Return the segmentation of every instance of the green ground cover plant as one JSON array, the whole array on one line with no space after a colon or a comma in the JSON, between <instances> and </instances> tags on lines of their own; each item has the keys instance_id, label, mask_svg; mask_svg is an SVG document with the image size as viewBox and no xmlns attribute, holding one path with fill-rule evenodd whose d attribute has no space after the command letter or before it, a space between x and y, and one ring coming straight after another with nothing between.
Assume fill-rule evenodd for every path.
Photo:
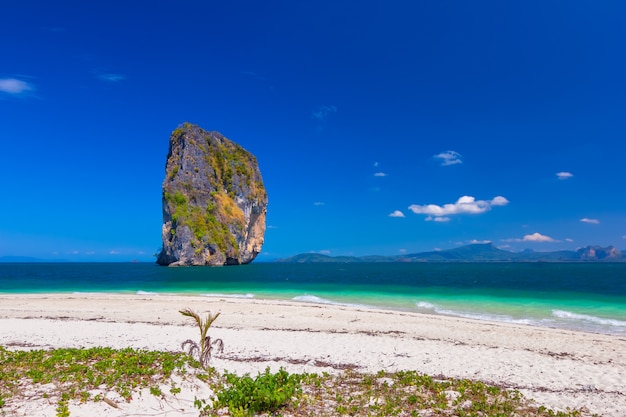
<instances>
[{"instance_id":1,"label":"green ground cover plant","mask_svg":"<svg viewBox=\"0 0 626 417\"><path fill-rule=\"evenodd\" d=\"M131 400L136 393L145 388L155 395L161 395L160 384L171 384L171 378L174 372L184 377L188 376L190 370L199 369L199 363L183 353L179 353L139 350L129 348L119 350L102 347L83 349L70 348L47 350L13 351L0 346L0 416L9 399L24 397L25 387L29 387L29 398L46 398L56 403L57 416L69 416L68 404L69 400L86 401L111 401L100 395L93 396L89 391L114 392L127 401ZM172 386L174 390L179 388Z\"/></svg>"},{"instance_id":2,"label":"green ground cover plant","mask_svg":"<svg viewBox=\"0 0 626 417\"><path fill-rule=\"evenodd\" d=\"M528 400L518 392L488 385L479 381L436 378L411 371L388 373L366 374L348 370L335 375L323 374L290 374L282 369L273 375L268 369L254 378L247 375L239 376L226 372L221 374L212 368L203 369L196 360L183 353L104 348L15 351L0 347L0 415L5 415L6 405L12 401L25 401L46 397L56 405L57 416L70 416L68 405L69 401L110 401L103 395L92 396L89 391L96 389L105 392L115 392L128 402L144 388L157 397L163 395L163 387L170 386L169 393L175 395L182 390L170 380L175 373L208 385L215 393L214 398L196 399L199 416L233 416L238 417L255 415L270 416L382 416L489 417L588 417L593 415L583 410L555 412Z\"/></svg>"},{"instance_id":3,"label":"green ground cover plant","mask_svg":"<svg viewBox=\"0 0 626 417\"><path fill-rule=\"evenodd\" d=\"M227 408L232 416L251 416L257 413L273 413L285 406L295 397L301 393L301 381L304 376L289 373L282 368L273 375L267 367L265 372L260 374L254 379L248 375L240 376L226 372L224 376L226 385L216 393L216 399L213 404L213 409Z\"/></svg>"},{"instance_id":4,"label":"green ground cover plant","mask_svg":"<svg viewBox=\"0 0 626 417\"><path fill-rule=\"evenodd\" d=\"M352 371L346 371L336 376L310 374L303 376L301 395L297 402L292 402L285 410L285 415L352 416L374 416L485 417L571 417L593 416L583 410L570 410L566 412L557 412L538 405L524 397L517 391L487 385L482 382L463 379L436 378L413 371L404 371L392 373L363 374Z\"/></svg>"}]
</instances>

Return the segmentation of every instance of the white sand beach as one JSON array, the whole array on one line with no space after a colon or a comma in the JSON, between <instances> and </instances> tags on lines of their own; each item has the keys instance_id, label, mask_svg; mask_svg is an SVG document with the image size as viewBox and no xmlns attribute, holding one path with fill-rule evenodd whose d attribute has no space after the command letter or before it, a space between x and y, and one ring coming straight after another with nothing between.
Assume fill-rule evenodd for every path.
<instances>
[{"instance_id":1,"label":"white sand beach","mask_svg":"<svg viewBox=\"0 0 626 417\"><path fill-rule=\"evenodd\" d=\"M380 371L413 370L431 375L473 379L519 390L527 397L556 410L582 407L606 417L623 417L626 413L626 339L622 337L393 311L270 300L164 295L66 294L17 295L3 294L0 298L0 345L12 349L107 346L117 348L129 347L154 350L179 351L181 342L197 336L197 329L177 311L188 306L200 313L221 312L210 333L224 341L226 350L213 358L212 365L221 370L255 375L269 366L274 371L282 367L291 372L339 372L347 368L373 372ZM167 403L145 396L117 408L91 403L72 409L72 416L103 415L109 416L148 415L180 416L197 415L192 395ZM14 415L55 416L54 408L34 401L14 409Z\"/></svg>"}]
</instances>

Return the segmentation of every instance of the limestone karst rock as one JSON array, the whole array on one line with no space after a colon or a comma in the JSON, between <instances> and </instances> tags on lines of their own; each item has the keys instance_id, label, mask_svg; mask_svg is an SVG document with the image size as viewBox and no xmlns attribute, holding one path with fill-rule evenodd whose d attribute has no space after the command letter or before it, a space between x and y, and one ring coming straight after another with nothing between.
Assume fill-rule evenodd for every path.
<instances>
[{"instance_id":1,"label":"limestone karst rock","mask_svg":"<svg viewBox=\"0 0 626 417\"><path fill-rule=\"evenodd\" d=\"M256 159L252 154L219 133L206 131L195 125L185 123L171 132L165 177L162 187L163 221L162 232L163 247L157 258L157 264L174 266L193 265L229 265L246 264L252 261L260 251L264 241L267 195Z\"/></svg>"},{"instance_id":2,"label":"limestone karst rock","mask_svg":"<svg viewBox=\"0 0 626 417\"><path fill-rule=\"evenodd\" d=\"M597 260L612 261L621 260L623 257L622 252L612 246L605 247L597 246L589 246L576 250L581 260Z\"/></svg>"}]
</instances>

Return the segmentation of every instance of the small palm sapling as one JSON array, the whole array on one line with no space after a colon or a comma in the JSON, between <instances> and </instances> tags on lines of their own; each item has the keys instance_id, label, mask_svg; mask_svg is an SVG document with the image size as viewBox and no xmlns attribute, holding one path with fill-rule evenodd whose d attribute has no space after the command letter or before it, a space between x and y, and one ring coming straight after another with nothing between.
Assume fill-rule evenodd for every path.
<instances>
[{"instance_id":1,"label":"small palm sapling","mask_svg":"<svg viewBox=\"0 0 626 417\"><path fill-rule=\"evenodd\" d=\"M214 321L219 317L220 313L213 314L209 312L204 319L197 313L189 308L178 311L184 316L192 318L195 322L200 331L200 344L190 339L184 341L181 345L182 349L188 353L192 357L196 358L203 368L207 368L213 352L213 348L217 348L217 352L223 352L224 343L221 339L210 340L212 338L208 335L208 331Z\"/></svg>"}]
</instances>

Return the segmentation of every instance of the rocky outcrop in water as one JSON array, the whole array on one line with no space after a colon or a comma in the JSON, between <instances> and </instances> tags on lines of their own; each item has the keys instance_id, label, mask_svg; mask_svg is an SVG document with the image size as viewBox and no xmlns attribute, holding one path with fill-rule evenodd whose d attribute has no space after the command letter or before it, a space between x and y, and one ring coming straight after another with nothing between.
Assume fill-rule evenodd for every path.
<instances>
[{"instance_id":1,"label":"rocky outcrop in water","mask_svg":"<svg viewBox=\"0 0 626 417\"><path fill-rule=\"evenodd\" d=\"M162 249L157 258L157 264L175 266L190 265L233 265L250 263L260 253L264 240L267 196L256 158L252 154L219 133L206 131L195 125L185 123L171 133L165 178L162 187L163 220L162 233Z\"/></svg>"}]
</instances>

